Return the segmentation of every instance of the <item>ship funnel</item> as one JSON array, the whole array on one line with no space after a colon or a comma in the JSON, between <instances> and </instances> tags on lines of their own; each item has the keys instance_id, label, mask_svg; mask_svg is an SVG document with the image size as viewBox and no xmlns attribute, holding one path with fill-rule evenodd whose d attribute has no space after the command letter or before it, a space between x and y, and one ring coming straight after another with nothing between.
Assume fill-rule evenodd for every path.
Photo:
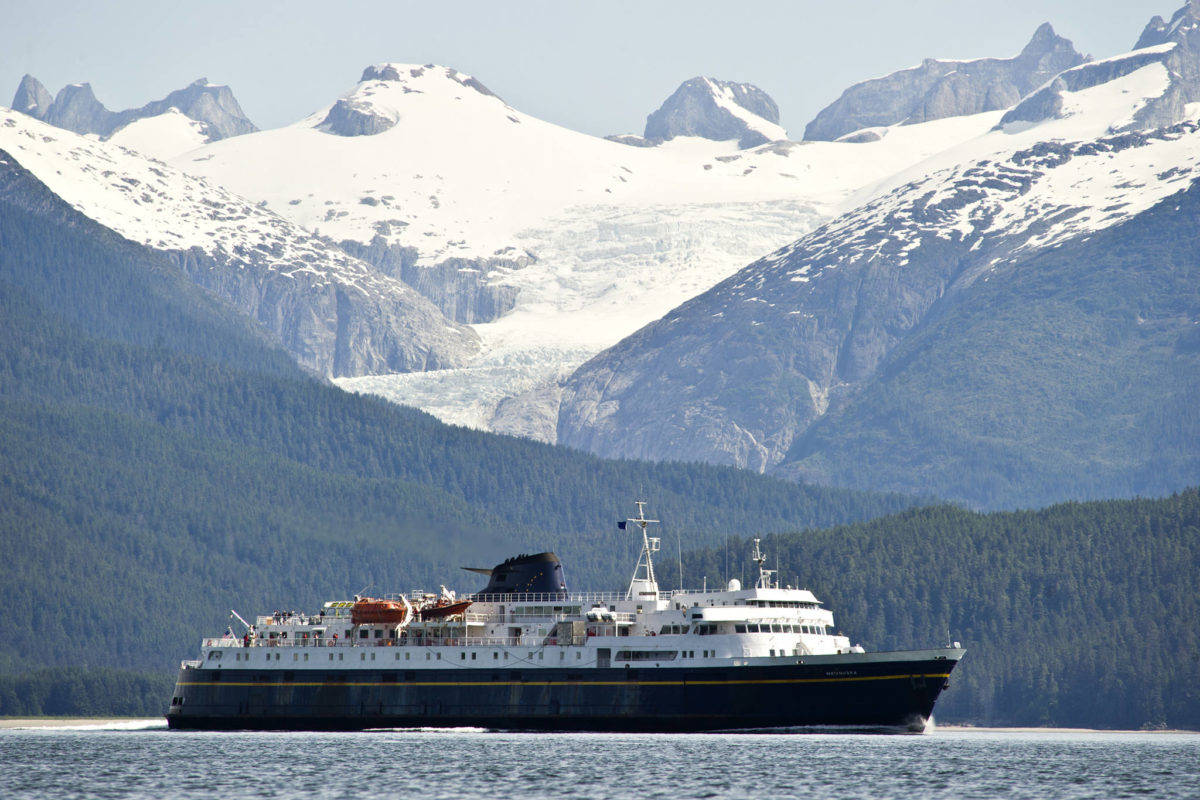
<instances>
[{"instance_id":1,"label":"ship funnel","mask_svg":"<svg viewBox=\"0 0 1200 800\"><path fill-rule=\"evenodd\" d=\"M508 559L490 570L470 570L490 575L488 585L478 593L483 595L536 593L565 598L567 591L562 563L552 551L531 555L521 555Z\"/></svg>"}]
</instances>

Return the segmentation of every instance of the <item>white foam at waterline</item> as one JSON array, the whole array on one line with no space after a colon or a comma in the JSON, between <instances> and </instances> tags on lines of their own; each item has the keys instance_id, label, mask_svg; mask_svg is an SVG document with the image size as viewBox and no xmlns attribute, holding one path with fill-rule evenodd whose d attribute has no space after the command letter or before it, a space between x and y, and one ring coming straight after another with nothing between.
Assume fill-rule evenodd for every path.
<instances>
[{"instance_id":1,"label":"white foam at waterline","mask_svg":"<svg viewBox=\"0 0 1200 800\"><path fill-rule=\"evenodd\" d=\"M117 722L102 722L78 724L73 725L33 724L26 726L16 726L8 730L28 731L33 730L51 732L74 731L130 731L167 729L167 721L162 718L128 720Z\"/></svg>"},{"instance_id":2,"label":"white foam at waterline","mask_svg":"<svg viewBox=\"0 0 1200 800\"><path fill-rule=\"evenodd\" d=\"M444 733L451 734L474 733L487 733L491 729L480 727L464 726L462 727L390 727L372 728L364 729L364 732L385 732L408 733Z\"/></svg>"}]
</instances>

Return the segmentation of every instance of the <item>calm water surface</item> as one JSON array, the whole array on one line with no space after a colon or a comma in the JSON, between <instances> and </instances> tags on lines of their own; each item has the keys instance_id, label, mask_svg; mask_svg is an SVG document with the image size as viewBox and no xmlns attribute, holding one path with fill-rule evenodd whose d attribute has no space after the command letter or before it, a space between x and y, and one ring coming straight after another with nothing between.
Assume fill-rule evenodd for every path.
<instances>
[{"instance_id":1,"label":"calm water surface","mask_svg":"<svg viewBox=\"0 0 1200 800\"><path fill-rule=\"evenodd\" d=\"M508 734L477 731L389 731L331 734L196 733L92 728L0 731L0 797L57 800L76 798L518 798L806 798L1200 798L1200 735L950 731L905 736L851 735L664 735Z\"/></svg>"}]
</instances>

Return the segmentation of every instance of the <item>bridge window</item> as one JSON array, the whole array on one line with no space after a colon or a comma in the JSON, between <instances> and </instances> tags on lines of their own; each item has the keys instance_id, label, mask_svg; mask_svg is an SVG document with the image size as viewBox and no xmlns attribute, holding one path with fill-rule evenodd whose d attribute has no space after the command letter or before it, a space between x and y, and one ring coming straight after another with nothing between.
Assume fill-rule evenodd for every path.
<instances>
[{"instance_id":1,"label":"bridge window","mask_svg":"<svg viewBox=\"0 0 1200 800\"><path fill-rule=\"evenodd\" d=\"M743 624L735 624L735 633L747 633L747 625Z\"/></svg>"}]
</instances>

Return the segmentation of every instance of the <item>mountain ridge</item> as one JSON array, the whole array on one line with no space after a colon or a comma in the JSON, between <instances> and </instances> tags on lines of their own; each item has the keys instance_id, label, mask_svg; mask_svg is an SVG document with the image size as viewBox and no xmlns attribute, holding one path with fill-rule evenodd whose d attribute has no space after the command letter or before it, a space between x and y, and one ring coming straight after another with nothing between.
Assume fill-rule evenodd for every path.
<instances>
[{"instance_id":1,"label":"mountain ridge","mask_svg":"<svg viewBox=\"0 0 1200 800\"><path fill-rule=\"evenodd\" d=\"M681 135L656 147L632 148L568 130L509 107L473 77L447 66L383 62L368 66L351 90L291 125L207 145L172 162L177 168L229 187L419 291L449 318L479 334L482 346L452 369L398 374L389 370L344 379L343 386L430 410L445 421L552 440L561 379L590 356L823 219L851 193L962 138L986 131L995 119L964 118L896 132L883 142L861 146L775 142L741 151L735 143Z\"/></svg>"},{"instance_id":2,"label":"mountain ridge","mask_svg":"<svg viewBox=\"0 0 1200 800\"><path fill-rule=\"evenodd\" d=\"M1009 271L1109 230L1131 237L1166 207L1195 214L1189 189L1200 174L1200 129L1190 121L1154 130L1127 130L1124 123L1160 100L1171 81L1161 62L1154 62L1064 94L1063 112L1033 124L1007 125L889 179L870 201L723 282L591 360L569 378L559 415L558 441L607 455L691 459L733 464L816 480L893 488L918 485L946 498L986 507L1045 503L1076 495L1168 491L1195 481L1188 443L1169 436L1156 424L1144 428L1170 465L1157 480L1145 471L1157 456L1115 419L1108 438L1079 439L1059 403L1092 405L1122 419L1138 413L1136 393L1116 393L1116 404L1101 403L1106 378L1088 361L1057 363L1055 377L1079 382L1078 394L1052 393L1041 365L1062 357L1063 341L1048 338L1041 361L1028 353L1030 375L1047 403L1045 426L1016 424L1018 395L970 395L978 407L1009 424L1000 464L986 460L987 416L950 415L954 396L926 386L947 416L941 421L918 415L921 377L908 372L904 391L886 381L890 360L945 315L981 302L979 291ZM1163 385L1166 403L1195 370L1185 354L1151 357L1161 341L1141 333L1128 339L1149 348L1143 363ZM1015 322L1037 305L1026 298L1024 307L1011 310L1012 330L994 331L978 347L1014 336L1013 352L1022 352L1020 331L1049 332L1031 321ZM1169 250L1158 266L1131 253L1125 277L1142 270L1165 282L1181 252ZM956 370L974 375L975 361L956 349ZM1137 454L1131 463L1112 458L1115 440ZM837 430L871 462L855 464L850 445L839 447ZM1064 282L1078 265L1067 259L1051 273ZM1172 302L1169 296L1151 293L1146 313ZM1160 411L1186 427L1186 413L1173 405ZM930 380L954 381L954 376L926 364ZM1096 312L1079 324L1104 328L1104 313ZM973 335L981 335L987 318L971 317ZM1131 375L1142 367L1114 349ZM854 410L854 431L834 423ZM939 327L943 353L955 336ZM888 469L891 459L908 464L908 473ZM887 403L889 385L907 405ZM988 385L982 374L958 388ZM871 417L869 400L888 410ZM1090 466L1088 453L1113 467ZM1122 300L1105 293L1103 302L1118 306Z\"/></svg>"},{"instance_id":3,"label":"mountain ridge","mask_svg":"<svg viewBox=\"0 0 1200 800\"><path fill-rule=\"evenodd\" d=\"M473 332L446 319L427 299L397 279L382 274L290 222L218 186L109 143L97 141L36 121L25 115L0 109L0 148L88 216L120 234L168 255L199 284L234 304L274 334L303 365L329 377L385 370L404 370L456 365L479 345Z\"/></svg>"},{"instance_id":4,"label":"mountain ridge","mask_svg":"<svg viewBox=\"0 0 1200 800\"><path fill-rule=\"evenodd\" d=\"M1007 59L989 58L954 61L927 58L918 66L852 85L834 102L820 111L805 128L804 140L837 140L862 130L899 124L911 124L947 117L1005 109L1017 103L1022 97L1062 71L1086 61L1087 57L1077 52L1070 41L1057 35L1049 23L1042 23L1018 55Z\"/></svg>"},{"instance_id":5,"label":"mountain ridge","mask_svg":"<svg viewBox=\"0 0 1200 800\"><path fill-rule=\"evenodd\" d=\"M190 149L201 144L256 131L257 127L247 118L228 86L211 84L206 78L199 78L184 88L173 91L163 98L141 106L120 111L110 111L96 97L89 83L68 84L52 99L44 86L31 75L26 74L22 79L14 96L12 108L49 124L80 134L95 134L107 139L133 123L167 114L172 109L198 123L196 138L188 143ZM160 150L147 155L170 157L184 151Z\"/></svg>"}]
</instances>

